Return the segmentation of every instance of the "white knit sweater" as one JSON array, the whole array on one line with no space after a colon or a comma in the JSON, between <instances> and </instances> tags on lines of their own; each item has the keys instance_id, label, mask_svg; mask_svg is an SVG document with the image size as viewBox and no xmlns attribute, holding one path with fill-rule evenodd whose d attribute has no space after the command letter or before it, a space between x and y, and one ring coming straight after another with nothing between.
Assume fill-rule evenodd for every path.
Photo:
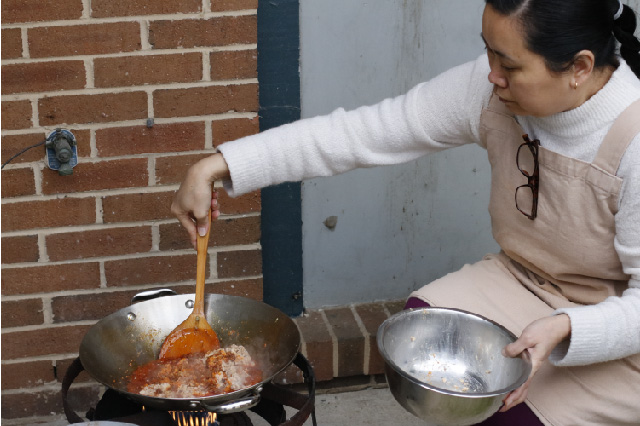
<instances>
[{"instance_id":1,"label":"white knit sweater","mask_svg":"<svg viewBox=\"0 0 640 426\"><path fill-rule=\"evenodd\" d=\"M357 168L403 163L433 152L469 143L479 143L479 125L481 111L488 103L493 88L487 78L489 71L487 56L483 55L476 60L452 69L429 81L416 86L405 95L347 112L341 108L328 115L303 120L222 145L220 149L230 168L231 180L225 183L225 188L233 196L285 181L297 181L313 177L335 175ZM615 245L625 272L631 275L628 290L620 297L611 297L599 304L556 311L568 314L571 320L572 332L570 341L557 347L550 359L555 365L582 365L620 358L640 352L640 137L636 137L625 154L618 173L624 181L619 211L616 215L616 230ZM640 81L623 60L606 86L581 106L573 110L542 118L516 117L524 129L531 136L544 141L545 148L563 155L590 162L594 159L598 148L617 116L634 101L640 98Z\"/></svg>"}]
</instances>

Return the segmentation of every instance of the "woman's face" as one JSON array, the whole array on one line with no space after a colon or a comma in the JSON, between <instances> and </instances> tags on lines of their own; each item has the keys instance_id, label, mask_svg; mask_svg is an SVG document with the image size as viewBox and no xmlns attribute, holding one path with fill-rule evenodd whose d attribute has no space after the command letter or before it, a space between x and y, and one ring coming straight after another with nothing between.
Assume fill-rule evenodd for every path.
<instances>
[{"instance_id":1,"label":"woman's face","mask_svg":"<svg viewBox=\"0 0 640 426\"><path fill-rule=\"evenodd\" d=\"M517 19L499 14L488 4L484 11L482 23L482 36L486 46L491 70L488 79L494 86L494 91L510 110L517 115L546 116L571 109L579 105L577 97L573 88L573 74L569 72L560 74L550 72L546 66L543 57L534 53L527 49Z\"/></svg>"}]
</instances>

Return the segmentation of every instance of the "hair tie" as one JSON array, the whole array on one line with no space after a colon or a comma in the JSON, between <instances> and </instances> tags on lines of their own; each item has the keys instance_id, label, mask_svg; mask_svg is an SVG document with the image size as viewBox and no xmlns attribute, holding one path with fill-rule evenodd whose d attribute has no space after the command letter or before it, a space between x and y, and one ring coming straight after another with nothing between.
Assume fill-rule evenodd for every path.
<instances>
[{"instance_id":1,"label":"hair tie","mask_svg":"<svg viewBox=\"0 0 640 426\"><path fill-rule=\"evenodd\" d=\"M618 20L621 16L623 12L624 8L624 4L623 4L622 0L619 0L619 9L614 16L614 20Z\"/></svg>"}]
</instances>

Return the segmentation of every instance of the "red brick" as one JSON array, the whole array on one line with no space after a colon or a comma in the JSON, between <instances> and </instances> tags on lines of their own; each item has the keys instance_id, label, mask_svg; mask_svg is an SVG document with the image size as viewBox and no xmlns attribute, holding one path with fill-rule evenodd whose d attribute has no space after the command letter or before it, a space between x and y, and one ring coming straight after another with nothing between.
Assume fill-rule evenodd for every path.
<instances>
[{"instance_id":1,"label":"red brick","mask_svg":"<svg viewBox=\"0 0 640 426\"><path fill-rule=\"evenodd\" d=\"M45 417L58 414L59 415L64 414L62 403L61 391L43 390L29 392L28 394L18 393L2 395L2 419L18 419L36 417ZM101 395L104 391L104 387L97 385L86 387L74 387L72 386L68 394L67 400L72 409L79 413L85 413L99 401ZM40 422L34 422L33 424L40 424Z\"/></svg>"},{"instance_id":2,"label":"red brick","mask_svg":"<svg viewBox=\"0 0 640 426\"><path fill-rule=\"evenodd\" d=\"M71 353L77 353L82 339L90 327L86 325L54 327L33 330L22 330L15 332L3 332L1 336L2 346L2 354L3 360L18 359L28 357L44 356L52 354Z\"/></svg>"},{"instance_id":3,"label":"red brick","mask_svg":"<svg viewBox=\"0 0 640 426\"><path fill-rule=\"evenodd\" d=\"M213 223L213 228L210 236L209 247L248 244L254 244L259 242L261 234L260 221L260 217L253 216L235 219L220 219ZM160 241L159 248L163 251L188 249L192 247L189 240L186 230L178 223L160 225Z\"/></svg>"},{"instance_id":4,"label":"red brick","mask_svg":"<svg viewBox=\"0 0 640 426\"><path fill-rule=\"evenodd\" d=\"M211 292L221 294L245 297L260 301L263 300L263 279L249 279L247 280L238 280L221 282L213 284Z\"/></svg>"},{"instance_id":5,"label":"red brick","mask_svg":"<svg viewBox=\"0 0 640 426\"><path fill-rule=\"evenodd\" d=\"M325 314L334 334L338 341L338 377L354 376L363 374L364 356L364 347L365 339L353 314L350 308L346 307L325 309Z\"/></svg>"},{"instance_id":6,"label":"red brick","mask_svg":"<svg viewBox=\"0 0 640 426\"><path fill-rule=\"evenodd\" d=\"M82 259L101 256L114 256L148 252L151 248L151 231L149 226L141 226L139 227L115 228L89 231L55 234L50 235L46 237L47 252L51 261L59 261L77 259Z\"/></svg>"},{"instance_id":7,"label":"red brick","mask_svg":"<svg viewBox=\"0 0 640 426\"><path fill-rule=\"evenodd\" d=\"M258 0L211 0L211 11L219 11L242 10L252 10L257 9L258 5Z\"/></svg>"},{"instance_id":8,"label":"red brick","mask_svg":"<svg viewBox=\"0 0 640 426\"><path fill-rule=\"evenodd\" d=\"M72 176L61 176L56 171L45 169L42 176L42 194L49 194L72 193L108 189L125 188L146 187L148 183L148 173L147 160L142 158L102 161L92 163L80 161L74 168Z\"/></svg>"},{"instance_id":9,"label":"red brick","mask_svg":"<svg viewBox=\"0 0 640 426\"><path fill-rule=\"evenodd\" d=\"M113 94L58 96L39 99L39 123L43 126L51 126L63 123L104 123L118 121L140 119L146 119L148 114L146 93L137 91Z\"/></svg>"},{"instance_id":10,"label":"red brick","mask_svg":"<svg viewBox=\"0 0 640 426\"><path fill-rule=\"evenodd\" d=\"M37 27L28 30L29 44L29 53L32 58L69 56L80 55L96 55L137 51L141 49L140 28L138 22L118 22L116 23L108 23L88 25Z\"/></svg>"},{"instance_id":11,"label":"red brick","mask_svg":"<svg viewBox=\"0 0 640 426\"><path fill-rule=\"evenodd\" d=\"M7 198L31 195L35 195L35 180L33 170L30 168L20 168L22 169L4 170L2 171L1 190L2 198Z\"/></svg>"},{"instance_id":12,"label":"red brick","mask_svg":"<svg viewBox=\"0 0 640 426\"><path fill-rule=\"evenodd\" d=\"M80 89L84 88L86 83L86 75L83 61L51 61L49 62L38 62L7 65L2 65L2 94L28 93Z\"/></svg>"},{"instance_id":13,"label":"red brick","mask_svg":"<svg viewBox=\"0 0 640 426\"><path fill-rule=\"evenodd\" d=\"M130 305L131 298L138 292L131 291L125 292L107 292L95 294L63 296L53 297L51 303L54 323L60 323L78 321L99 320L117 311Z\"/></svg>"},{"instance_id":14,"label":"red brick","mask_svg":"<svg viewBox=\"0 0 640 426\"><path fill-rule=\"evenodd\" d=\"M191 280L195 282L196 272L196 252L190 255L170 256L157 256L141 258L127 259L105 262L105 273L108 287L134 286L148 284L177 282ZM207 278L209 275L209 268L207 264Z\"/></svg>"},{"instance_id":15,"label":"red brick","mask_svg":"<svg viewBox=\"0 0 640 426\"><path fill-rule=\"evenodd\" d=\"M165 49L221 46L235 44L249 44L257 42L257 16L227 16L225 17L218 17L206 20L174 20L154 21L149 24L149 40L155 49Z\"/></svg>"},{"instance_id":16,"label":"red brick","mask_svg":"<svg viewBox=\"0 0 640 426\"><path fill-rule=\"evenodd\" d=\"M210 54L211 74L211 80L218 80L257 78L257 50L243 50L241 51L227 51L213 52Z\"/></svg>"},{"instance_id":17,"label":"red brick","mask_svg":"<svg viewBox=\"0 0 640 426\"><path fill-rule=\"evenodd\" d=\"M226 214L241 214L255 212L259 212L261 209L261 194L259 190L234 198L229 197L225 190L218 190L218 200L221 213Z\"/></svg>"},{"instance_id":18,"label":"red brick","mask_svg":"<svg viewBox=\"0 0 640 426\"><path fill-rule=\"evenodd\" d=\"M98 58L94 60L95 72L95 87L124 87L137 85L179 83L197 82L202 80L202 55L198 53L182 53L184 54L122 57L108 58Z\"/></svg>"},{"instance_id":19,"label":"red brick","mask_svg":"<svg viewBox=\"0 0 640 426\"><path fill-rule=\"evenodd\" d=\"M131 222L174 218L169 209L175 192L171 192L153 193L143 193L127 194L103 197L103 221L106 223L121 222Z\"/></svg>"},{"instance_id":20,"label":"red brick","mask_svg":"<svg viewBox=\"0 0 640 426\"><path fill-rule=\"evenodd\" d=\"M37 0L2 0L2 24L34 22L77 19L81 18L83 9L82 0L66 0L53 2Z\"/></svg>"},{"instance_id":21,"label":"red brick","mask_svg":"<svg viewBox=\"0 0 640 426\"><path fill-rule=\"evenodd\" d=\"M2 328L32 325L38 325L43 324L44 320L42 299L26 299L28 300L10 301L2 301L1 318Z\"/></svg>"},{"instance_id":22,"label":"red brick","mask_svg":"<svg viewBox=\"0 0 640 426\"><path fill-rule=\"evenodd\" d=\"M156 158L155 169L156 183L160 185L166 185L180 183L184 178L189 167L196 163L197 161L212 154L194 154L192 155L175 155L164 157L160 157Z\"/></svg>"},{"instance_id":23,"label":"red brick","mask_svg":"<svg viewBox=\"0 0 640 426\"><path fill-rule=\"evenodd\" d=\"M400 300L398 301L390 301L384 302L384 304L387 309L390 313L390 315L393 315L403 310L406 303L406 300Z\"/></svg>"},{"instance_id":24,"label":"red brick","mask_svg":"<svg viewBox=\"0 0 640 426\"><path fill-rule=\"evenodd\" d=\"M55 364L55 370L54 368L55 377L58 382L62 383L67 372L72 363L74 362L75 358L71 359L54 360ZM74 380L74 383L78 383L95 382L91 377L86 371L82 371Z\"/></svg>"},{"instance_id":25,"label":"red brick","mask_svg":"<svg viewBox=\"0 0 640 426\"><path fill-rule=\"evenodd\" d=\"M20 295L89 289L100 288L100 274L99 263L79 263L56 265L35 266L20 268L2 268L2 295Z\"/></svg>"},{"instance_id":26,"label":"red brick","mask_svg":"<svg viewBox=\"0 0 640 426\"><path fill-rule=\"evenodd\" d=\"M100 157L121 156L151 153L161 153L200 150L204 149L205 141L205 125L201 122L188 122L186 123L160 124L155 125L151 128L144 126L109 128L96 131L96 146Z\"/></svg>"},{"instance_id":27,"label":"red brick","mask_svg":"<svg viewBox=\"0 0 640 426\"><path fill-rule=\"evenodd\" d=\"M293 319L299 329L306 346L306 356L314 369L317 381L324 381L333 379L333 342L331 336L323 318L319 311L309 311L304 315Z\"/></svg>"},{"instance_id":28,"label":"red brick","mask_svg":"<svg viewBox=\"0 0 640 426\"><path fill-rule=\"evenodd\" d=\"M1 260L1 264L6 264L30 262L37 262L39 259L38 236L34 235L28 235L30 236L6 237L2 237Z\"/></svg>"},{"instance_id":29,"label":"red brick","mask_svg":"<svg viewBox=\"0 0 640 426\"><path fill-rule=\"evenodd\" d=\"M2 101L1 116L2 116L1 125L3 130L13 130L30 128L32 125L32 111L31 102L27 100L21 101Z\"/></svg>"},{"instance_id":30,"label":"red brick","mask_svg":"<svg viewBox=\"0 0 640 426\"><path fill-rule=\"evenodd\" d=\"M46 135L40 133L36 134L11 135L2 136L2 141L0 145L2 163L4 163L24 149L45 141ZM10 164L15 164L39 161L43 161L45 154L45 150L44 145L41 146L33 147L12 160Z\"/></svg>"},{"instance_id":31,"label":"red brick","mask_svg":"<svg viewBox=\"0 0 640 426\"><path fill-rule=\"evenodd\" d=\"M1 210L2 220L1 225L4 232L19 230L66 226L74 226L85 225L95 223L95 199L91 198L78 199L72 198L62 198L53 200L21 202L3 204Z\"/></svg>"},{"instance_id":32,"label":"red brick","mask_svg":"<svg viewBox=\"0 0 640 426\"><path fill-rule=\"evenodd\" d=\"M243 85L217 86L200 87L185 89L162 89L154 92L154 109L156 117L179 117L196 116L225 113L230 111L243 112L254 112L258 110L258 93L256 84L245 84Z\"/></svg>"},{"instance_id":33,"label":"red brick","mask_svg":"<svg viewBox=\"0 0 640 426\"><path fill-rule=\"evenodd\" d=\"M93 18L99 18L125 16L148 15L156 14L161 15L167 14L188 13L197 13L201 11L201 0L182 0L178 2L174 0L140 0L136 1L124 0L92 0L91 5L91 14Z\"/></svg>"},{"instance_id":34,"label":"red brick","mask_svg":"<svg viewBox=\"0 0 640 426\"><path fill-rule=\"evenodd\" d=\"M212 121L212 131L213 143L216 147L224 142L235 140L247 136L257 134L259 131L259 120L257 117L252 119L244 118L221 120Z\"/></svg>"},{"instance_id":35,"label":"red brick","mask_svg":"<svg viewBox=\"0 0 640 426\"><path fill-rule=\"evenodd\" d=\"M262 274L262 256L260 250L241 250L237 251L218 252L217 257L217 269L219 278L237 278Z\"/></svg>"},{"instance_id":36,"label":"red brick","mask_svg":"<svg viewBox=\"0 0 640 426\"><path fill-rule=\"evenodd\" d=\"M2 29L1 34L1 59L13 59L22 57L22 43L21 30L18 28L13 28L11 29Z\"/></svg>"},{"instance_id":37,"label":"red brick","mask_svg":"<svg viewBox=\"0 0 640 426\"><path fill-rule=\"evenodd\" d=\"M30 388L56 382L55 372L52 361L49 360L45 361L38 361L7 364L3 364L1 369L2 385L3 390L13 389Z\"/></svg>"}]
</instances>

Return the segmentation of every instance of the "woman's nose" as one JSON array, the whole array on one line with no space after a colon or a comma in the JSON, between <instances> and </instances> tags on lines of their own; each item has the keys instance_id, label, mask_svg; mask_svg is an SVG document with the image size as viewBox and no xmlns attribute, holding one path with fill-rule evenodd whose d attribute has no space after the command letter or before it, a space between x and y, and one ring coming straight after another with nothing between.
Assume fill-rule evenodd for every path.
<instances>
[{"instance_id":1,"label":"woman's nose","mask_svg":"<svg viewBox=\"0 0 640 426\"><path fill-rule=\"evenodd\" d=\"M491 70L488 76L488 78L489 82L501 88L506 88L507 86L507 81L505 77L498 72Z\"/></svg>"}]
</instances>

